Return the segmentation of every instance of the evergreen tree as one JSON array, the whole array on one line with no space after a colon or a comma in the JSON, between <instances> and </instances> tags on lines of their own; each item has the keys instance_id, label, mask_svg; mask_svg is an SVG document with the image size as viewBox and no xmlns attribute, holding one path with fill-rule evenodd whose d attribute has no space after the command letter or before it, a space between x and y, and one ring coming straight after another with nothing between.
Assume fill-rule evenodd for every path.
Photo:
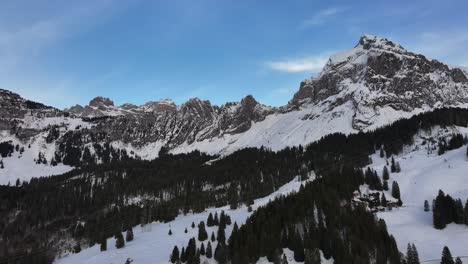
<instances>
[{"instance_id":1,"label":"evergreen tree","mask_svg":"<svg viewBox=\"0 0 468 264\"><path fill-rule=\"evenodd\" d=\"M131 226L127 231L126 234L126 241L128 242L133 240L134 238L133 230Z\"/></svg>"},{"instance_id":2,"label":"evergreen tree","mask_svg":"<svg viewBox=\"0 0 468 264\"><path fill-rule=\"evenodd\" d=\"M216 239L214 232L213 230L211 236L211 240L213 243Z\"/></svg>"},{"instance_id":3,"label":"evergreen tree","mask_svg":"<svg viewBox=\"0 0 468 264\"><path fill-rule=\"evenodd\" d=\"M279 263L284 264L288 264L289 263L285 254L283 254L281 260L281 262Z\"/></svg>"},{"instance_id":4,"label":"evergreen tree","mask_svg":"<svg viewBox=\"0 0 468 264\"><path fill-rule=\"evenodd\" d=\"M170 228L168 234L170 237L172 234L172 230Z\"/></svg>"},{"instance_id":5,"label":"evergreen tree","mask_svg":"<svg viewBox=\"0 0 468 264\"><path fill-rule=\"evenodd\" d=\"M184 233L188 233L187 227L186 229L185 227Z\"/></svg>"},{"instance_id":6,"label":"evergreen tree","mask_svg":"<svg viewBox=\"0 0 468 264\"><path fill-rule=\"evenodd\" d=\"M446 246L443 248L441 260L440 264L454 264L454 262L452 256L448 247Z\"/></svg>"},{"instance_id":7,"label":"evergreen tree","mask_svg":"<svg viewBox=\"0 0 468 264\"><path fill-rule=\"evenodd\" d=\"M208 237L207 231L206 231L204 222L202 221L201 221L198 226L198 240L201 241L205 241Z\"/></svg>"},{"instance_id":8,"label":"evergreen tree","mask_svg":"<svg viewBox=\"0 0 468 264\"><path fill-rule=\"evenodd\" d=\"M171 263L175 263L180 260L180 256L178 247L176 246L174 246L170 259Z\"/></svg>"},{"instance_id":9,"label":"evergreen tree","mask_svg":"<svg viewBox=\"0 0 468 264\"><path fill-rule=\"evenodd\" d=\"M401 167L399 162L396 162L395 169L396 171L394 172L399 173L401 172Z\"/></svg>"},{"instance_id":10,"label":"evergreen tree","mask_svg":"<svg viewBox=\"0 0 468 264\"><path fill-rule=\"evenodd\" d=\"M73 246L73 251L74 253L78 253L81 252L81 246L79 241L76 241L76 243L74 247Z\"/></svg>"},{"instance_id":11,"label":"evergreen tree","mask_svg":"<svg viewBox=\"0 0 468 264\"><path fill-rule=\"evenodd\" d=\"M463 263L460 258L461 257L457 257L455 261L455 264L463 264Z\"/></svg>"},{"instance_id":12,"label":"evergreen tree","mask_svg":"<svg viewBox=\"0 0 468 264\"><path fill-rule=\"evenodd\" d=\"M455 213L454 222L457 224L464 224L464 218L465 218L463 206L461 199L457 199L455 202Z\"/></svg>"},{"instance_id":13,"label":"evergreen tree","mask_svg":"<svg viewBox=\"0 0 468 264\"><path fill-rule=\"evenodd\" d=\"M107 238L103 237L101 240L100 247L100 251L106 251L107 249Z\"/></svg>"},{"instance_id":14,"label":"evergreen tree","mask_svg":"<svg viewBox=\"0 0 468 264\"><path fill-rule=\"evenodd\" d=\"M380 148L380 153L379 154L380 158L384 158L385 157L385 153L383 147Z\"/></svg>"},{"instance_id":15,"label":"evergreen tree","mask_svg":"<svg viewBox=\"0 0 468 264\"><path fill-rule=\"evenodd\" d=\"M394 173L396 172L396 164L394 159L392 156L391 163L391 172Z\"/></svg>"},{"instance_id":16,"label":"evergreen tree","mask_svg":"<svg viewBox=\"0 0 468 264\"><path fill-rule=\"evenodd\" d=\"M181 251L180 257L180 261L183 263L185 263L187 261L187 257L185 252L185 248L183 247Z\"/></svg>"},{"instance_id":17,"label":"evergreen tree","mask_svg":"<svg viewBox=\"0 0 468 264\"><path fill-rule=\"evenodd\" d=\"M465 204L464 211L464 221L465 225L468 225L468 199Z\"/></svg>"},{"instance_id":18,"label":"evergreen tree","mask_svg":"<svg viewBox=\"0 0 468 264\"><path fill-rule=\"evenodd\" d=\"M316 248L312 249L313 250L307 249L305 251L305 259L304 264L321 264L321 258L319 249Z\"/></svg>"},{"instance_id":19,"label":"evergreen tree","mask_svg":"<svg viewBox=\"0 0 468 264\"><path fill-rule=\"evenodd\" d=\"M383 190L388 191L389 190L388 181L386 180L384 180L383 185Z\"/></svg>"},{"instance_id":20,"label":"evergreen tree","mask_svg":"<svg viewBox=\"0 0 468 264\"><path fill-rule=\"evenodd\" d=\"M211 243L209 240L207 245L206 252L206 256L208 259L212 258L212 248Z\"/></svg>"},{"instance_id":21,"label":"evergreen tree","mask_svg":"<svg viewBox=\"0 0 468 264\"><path fill-rule=\"evenodd\" d=\"M389 180L389 172L387 166L384 166L383 171L383 175L382 173L383 179L384 181Z\"/></svg>"},{"instance_id":22,"label":"evergreen tree","mask_svg":"<svg viewBox=\"0 0 468 264\"><path fill-rule=\"evenodd\" d=\"M400 189L398 183L395 181L393 181L392 186L392 196L396 199L400 199Z\"/></svg>"},{"instance_id":23,"label":"evergreen tree","mask_svg":"<svg viewBox=\"0 0 468 264\"><path fill-rule=\"evenodd\" d=\"M207 220L207 226L209 227L214 226L214 222L212 213L210 212L208 217Z\"/></svg>"},{"instance_id":24,"label":"evergreen tree","mask_svg":"<svg viewBox=\"0 0 468 264\"><path fill-rule=\"evenodd\" d=\"M205 255L206 253L205 247L203 242L202 244L201 242L200 251L200 255Z\"/></svg>"},{"instance_id":25,"label":"evergreen tree","mask_svg":"<svg viewBox=\"0 0 468 264\"><path fill-rule=\"evenodd\" d=\"M425 200L424 203L424 211L427 211L425 212L430 211L428 200Z\"/></svg>"},{"instance_id":26,"label":"evergreen tree","mask_svg":"<svg viewBox=\"0 0 468 264\"><path fill-rule=\"evenodd\" d=\"M224 244L220 243L218 243L217 247L216 247L214 255L214 259L220 264L226 263L227 259L227 256L226 247Z\"/></svg>"},{"instance_id":27,"label":"evergreen tree","mask_svg":"<svg viewBox=\"0 0 468 264\"><path fill-rule=\"evenodd\" d=\"M196 228L195 227L195 223L193 221L191 225L192 229Z\"/></svg>"},{"instance_id":28,"label":"evergreen tree","mask_svg":"<svg viewBox=\"0 0 468 264\"><path fill-rule=\"evenodd\" d=\"M217 236L218 244L225 244L226 240L225 232L225 228L221 226L219 226Z\"/></svg>"},{"instance_id":29,"label":"evergreen tree","mask_svg":"<svg viewBox=\"0 0 468 264\"><path fill-rule=\"evenodd\" d=\"M383 207L387 207L387 200L385 194L386 193L382 193L381 202L381 206Z\"/></svg>"},{"instance_id":30,"label":"evergreen tree","mask_svg":"<svg viewBox=\"0 0 468 264\"><path fill-rule=\"evenodd\" d=\"M218 224L219 226L219 221L217 212L215 212L214 219L213 220L213 224L217 226Z\"/></svg>"},{"instance_id":31,"label":"evergreen tree","mask_svg":"<svg viewBox=\"0 0 468 264\"><path fill-rule=\"evenodd\" d=\"M117 249L123 248L125 245L125 241L123 236L121 232L118 232L115 236L116 240L116 244L115 245Z\"/></svg>"},{"instance_id":32,"label":"evergreen tree","mask_svg":"<svg viewBox=\"0 0 468 264\"><path fill-rule=\"evenodd\" d=\"M414 262L416 264L420 264L419 255L416 247L413 243L412 245L413 256Z\"/></svg>"}]
</instances>

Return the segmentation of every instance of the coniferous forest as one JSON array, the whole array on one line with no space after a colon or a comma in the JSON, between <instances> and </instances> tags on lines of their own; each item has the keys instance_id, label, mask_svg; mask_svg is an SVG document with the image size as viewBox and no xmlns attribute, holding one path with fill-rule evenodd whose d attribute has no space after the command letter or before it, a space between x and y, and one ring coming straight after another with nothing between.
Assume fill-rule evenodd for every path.
<instances>
[{"instance_id":1,"label":"coniferous forest","mask_svg":"<svg viewBox=\"0 0 468 264\"><path fill-rule=\"evenodd\" d=\"M87 164L62 175L36 179L13 186L0 186L0 256L5 256L0 263L51 263L54 257L67 247L76 251L87 245L101 244L101 250L108 245L102 245L103 238L113 237L137 225L155 221L169 221L182 213L202 211L208 207L230 204L232 209L241 204L250 205L255 198L266 196L298 175L305 179L312 170L320 177L293 195L281 198L260 209L224 243L226 247L218 249L234 263L247 263L263 256L276 261L279 248L287 247L294 251L296 260L303 259L316 249L321 249L327 257L333 257L337 263L372 263L369 259L375 259L377 263L401 263L402 259L392 236L388 234L384 221L375 219L374 215L363 208L349 203L354 191L365 181L362 166L370 164L369 155L382 150L388 158L401 152L404 146L413 143L414 135L420 130L429 130L434 126L466 126L468 122L468 109L440 109L433 112L418 115L371 132L350 135L336 134L329 135L307 146L291 147L275 152L265 148L246 148L225 157L210 156L197 151L180 155L165 154L152 161L135 160L130 158L106 161L102 164ZM458 147L465 143L467 139L458 137L453 143L441 144L445 149ZM9 145L0 145L2 154L12 151ZM75 157L79 151L68 154L65 146L65 156ZM70 246L64 242L74 241ZM75 146L71 140L70 146Z\"/></svg>"}]
</instances>

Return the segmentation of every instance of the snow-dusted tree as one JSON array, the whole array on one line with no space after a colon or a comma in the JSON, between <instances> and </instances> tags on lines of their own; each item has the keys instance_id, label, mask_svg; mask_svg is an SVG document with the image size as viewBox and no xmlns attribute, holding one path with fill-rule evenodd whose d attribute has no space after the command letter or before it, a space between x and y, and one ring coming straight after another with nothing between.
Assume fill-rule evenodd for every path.
<instances>
[{"instance_id":1,"label":"snow-dusted tree","mask_svg":"<svg viewBox=\"0 0 468 264\"><path fill-rule=\"evenodd\" d=\"M400 189L398 183L395 181L393 181L392 186L392 196L396 199L400 199Z\"/></svg>"},{"instance_id":2,"label":"snow-dusted tree","mask_svg":"<svg viewBox=\"0 0 468 264\"><path fill-rule=\"evenodd\" d=\"M441 260L440 264L454 264L454 262L450 251L448 247L446 246L443 248Z\"/></svg>"},{"instance_id":3,"label":"snow-dusted tree","mask_svg":"<svg viewBox=\"0 0 468 264\"><path fill-rule=\"evenodd\" d=\"M311 249L313 250L307 249L305 251L305 259L304 264L319 264L321 263L321 259L320 252L317 248Z\"/></svg>"},{"instance_id":4,"label":"snow-dusted tree","mask_svg":"<svg viewBox=\"0 0 468 264\"><path fill-rule=\"evenodd\" d=\"M210 240L207 245L206 252L206 257L208 258L212 258L212 248Z\"/></svg>"},{"instance_id":5,"label":"snow-dusted tree","mask_svg":"<svg viewBox=\"0 0 468 264\"><path fill-rule=\"evenodd\" d=\"M122 248L125 246L125 241L123 236L121 232L118 232L115 236L116 240L116 244L115 244L117 249Z\"/></svg>"},{"instance_id":6,"label":"snow-dusted tree","mask_svg":"<svg viewBox=\"0 0 468 264\"><path fill-rule=\"evenodd\" d=\"M425 212L430 211L428 200L425 200L424 203L424 211L427 211Z\"/></svg>"},{"instance_id":7,"label":"snow-dusted tree","mask_svg":"<svg viewBox=\"0 0 468 264\"><path fill-rule=\"evenodd\" d=\"M133 230L131 226L127 231L126 234L126 241L128 242L133 240L134 238Z\"/></svg>"},{"instance_id":8,"label":"snow-dusted tree","mask_svg":"<svg viewBox=\"0 0 468 264\"><path fill-rule=\"evenodd\" d=\"M460 258L461 257L457 257L455 261L455 264L463 264L463 263Z\"/></svg>"},{"instance_id":9,"label":"snow-dusted tree","mask_svg":"<svg viewBox=\"0 0 468 264\"><path fill-rule=\"evenodd\" d=\"M384 180L389 180L389 172L387 167L385 166L384 165L382 176Z\"/></svg>"},{"instance_id":10,"label":"snow-dusted tree","mask_svg":"<svg viewBox=\"0 0 468 264\"><path fill-rule=\"evenodd\" d=\"M205 227L205 223L202 221L201 221L198 226L198 240L201 241L205 241L208 237L207 231L206 231Z\"/></svg>"},{"instance_id":11,"label":"snow-dusted tree","mask_svg":"<svg viewBox=\"0 0 468 264\"><path fill-rule=\"evenodd\" d=\"M107 249L107 238L103 237L101 240L100 247L100 251L106 251Z\"/></svg>"},{"instance_id":12,"label":"snow-dusted tree","mask_svg":"<svg viewBox=\"0 0 468 264\"><path fill-rule=\"evenodd\" d=\"M180 261L180 256L178 247L176 246L174 246L170 259L171 263L176 263L179 259Z\"/></svg>"}]
</instances>

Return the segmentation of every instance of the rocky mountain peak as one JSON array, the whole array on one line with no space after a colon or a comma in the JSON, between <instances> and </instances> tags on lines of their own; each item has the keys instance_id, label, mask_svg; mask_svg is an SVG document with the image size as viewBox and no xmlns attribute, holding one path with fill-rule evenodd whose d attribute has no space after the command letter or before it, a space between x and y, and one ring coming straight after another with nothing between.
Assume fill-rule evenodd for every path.
<instances>
[{"instance_id":1,"label":"rocky mountain peak","mask_svg":"<svg viewBox=\"0 0 468 264\"><path fill-rule=\"evenodd\" d=\"M361 46L363 49L368 50L373 49L377 49L395 52L398 53L405 53L407 52L402 46L391 41L385 38L380 37L368 34L363 34L365 35L361 36L359 41L356 47Z\"/></svg>"},{"instance_id":2,"label":"rocky mountain peak","mask_svg":"<svg viewBox=\"0 0 468 264\"><path fill-rule=\"evenodd\" d=\"M106 97L98 96L94 98L89 102L89 106L95 107L110 106L114 106L114 102L110 99Z\"/></svg>"},{"instance_id":3,"label":"rocky mountain peak","mask_svg":"<svg viewBox=\"0 0 468 264\"><path fill-rule=\"evenodd\" d=\"M468 102L468 80L463 72L457 68L452 69L446 65L436 60L431 60L422 55L413 53L387 39L369 35L364 35L360 39L358 44L352 49L331 56L321 73L315 77L305 80L301 83L299 91L295 94L291 104L296 105L311 104L329 104L328 111L334 111L338 106L349 104L355 112L352 123L354 129L361 130L373 125L376 118L386 112L400 111L408 113L434 107L463 105Z\"/></svg>"}]
</instances>

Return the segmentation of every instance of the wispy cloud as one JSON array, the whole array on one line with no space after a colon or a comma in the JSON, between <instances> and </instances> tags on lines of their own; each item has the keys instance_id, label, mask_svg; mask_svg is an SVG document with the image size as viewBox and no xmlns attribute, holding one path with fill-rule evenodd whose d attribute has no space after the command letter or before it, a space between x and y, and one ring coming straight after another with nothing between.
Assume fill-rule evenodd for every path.
<instances>
[{"instance_id":1,"label":"wispy cloud","mask_svg":"<svg viewBox=\"0 0 468 264\"><path fill-rule=\"evenodd\" d=\"M316 26L324 24L327 20L334 16L343 11L343 8L332 7L334 8L329 8L321 10L313 15L311 18L304 20L302 25L303 27Z\"/></svg>"},{"instance_id":2,"label":"wispy cloud","mask_svg":"<svg viewBox=\"0 0 468 264\"><path fill-rule=\"evenodd\" d=\"M468 50L465 48L468 47L468 30L462 29L455 29L457 30L445 31L425 31L415 38L408 40L409 46L410 49L427 56L433 58L440 60L445 63L453 65L464 66L468 66Z\"/></svg>"},{"instance_id":3,"label":"wispy cloud","mask_svg":"<svg viewBox=\"0 0 468 264\"><path fill-rule=\"evenodd\" d=\"M319 55L321 56L304 57L304 58L289 59L276 61L267 62L266 65L271 69L278 71L295 73L300 72L316 72L322 69L328 60L328 56Z\"/></svg>"},{"instance_id":4,"label":"wispy cloud","mask_svg":"<svg viewBox=\"0 0 468 264\"><path fill-rule=\"evenodd\" d=\"M69 106L74 95L79 99L80 95L76 91L81 89L72 73L62 73L59 77L50 75L44 72L44 58L53 48L62 44L66 40L88 30L98 23L114 13L115 9L112 0L98 0L94 1L85 1L61 8L62 12L58 13L38 12L28 10L32 14L20 22L4 23L0 25L0 81L0 87L20 93L24 97L57 107Z\"/></svg>"}]
</instances>

